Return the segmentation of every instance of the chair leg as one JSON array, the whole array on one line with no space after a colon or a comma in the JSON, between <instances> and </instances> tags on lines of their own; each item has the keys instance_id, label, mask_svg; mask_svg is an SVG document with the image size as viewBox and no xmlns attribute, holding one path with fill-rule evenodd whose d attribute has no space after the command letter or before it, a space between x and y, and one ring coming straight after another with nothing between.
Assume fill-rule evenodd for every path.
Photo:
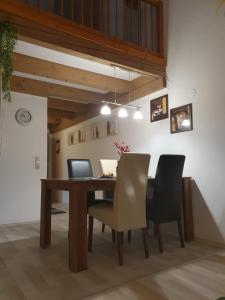
<instances>
[{"instance_id":1,"label":"chair leg","mask_svg":"<svg viewBox=\"0 0 225 300\"><path fill-rule=\"evenodd\" d=\"M128 230L128 243L131 243L132 231L130 230Z\"/></svg>"},{"instance_id":2,"label":"chair leg","mask_svg":"<svg viewBox=\"0 0 225 300\"><path fill-rule=\"evenodd\" d=\"M183 232L182 227L181 221L177 221L179 236L180 240L181 248L184 248L185 247L184 242Z\"/></svg>"},{"instance_id":3,"label":"chair leg","mask_svg":"<svg viewBox=\"0 0 225 300\"><path fill-rule=\"evenodd\" d=\"M155 227L156 233L158 239L159 249L160 253L163 253L163 248L161 234L160 225L159 223L155 223Z\"/></svg>"},{"instance_id":4,"label":"chair leg","mask_svg":"<svg viewBox=\"0 0 225 300\"><path fill-rule=\"evenodd\" d=\"M115 238L115 230L112 229L112 240L115 245L116 236Z\"/></svg>"},{"instance_id":5,"label":"chair leg","mask_svg":"<svg viewBox=\"0 0 225 300\"><path fill-rule=\"evenodd\" d=\"M142 228L143 241L144 245L145 255L146 258L149 258L149 250L147 238L147 228Z\"/></svg>"},{"instance_id":6,"label":"chair leg","mask_svg":"<svg viewBox=\"0 0 225 300\"><path fill-rule=\"evenodd\" d=\"M102 232L105 232L105 225L106 224L102 223Z\"/></svg>"},{"instance_id":7,"label":"chair leg","mask_svg":"<svg viewBox=\"0 0 225 300\"><path fill-rule=\"evenodd\" d=\"M158 237L157 236L157 231L156 224L155 221L153 226L154 228L154 238Z\"/></svg>"},{"instance_id":8,"label":"chair leg","mask_svg":"<svg viewBox=\"0 0 225 300\"><path fill-rule=\"evenodd\" d=\"M90 216L89 214L89 219L88 234L88 251L90 252L92 251L92 247L93 233L93 226L94 220L93 216Z\"/></svg>"},{"instance_id":9,"label":"chair leg","mask_svg":"<svg viewBox=\"0 0 225 300\"><path fill-rule=\"evenodd\" d=\"M150 220L148 219L146 219L147 227L147 229L150 229L151 225L150 224Z\"/></svg>"},{"instance_id":10,"label":"chair leg","mask_svg":"<svg viewBox=\"0 0 225 300\"><path fill-rule=\"evenodd\" d=\"M117 232L117 243L118 257L120 267L122 264L123 266L123 258L122 243L122 232Z\"/></svg>"},{"instance_id":11,"label":"chair leg","mask_svg":"<svg viewBox=\"0 0 225 300\"><path fill-rule=\"evenodd\" d=\"M125 243L124 242L124 234L125 233L121 232L121 244Z\"/></svg>"}]
</instances>

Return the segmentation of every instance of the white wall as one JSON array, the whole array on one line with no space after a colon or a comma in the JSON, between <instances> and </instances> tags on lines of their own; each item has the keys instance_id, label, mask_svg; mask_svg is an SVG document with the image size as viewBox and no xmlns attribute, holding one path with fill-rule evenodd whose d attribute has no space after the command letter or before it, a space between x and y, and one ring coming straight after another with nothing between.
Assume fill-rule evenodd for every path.
<instances>
[{"instance_id":1,"label":"white wall","mask_svg":"<svg viewBox=\"0 0 225 300\"><path fill-rule=\"evenodd\" d=\"M0 169L0 224L23 222L38 220L40 213L40 203L41 191L40 178L45 178L47 171L47 103L46 99L38 97L16 93L12 93L12 103L3 102L2 125L0 129L1 140ZM15 114L18 108L28 108L32 114L32 120L29 126L22 126L17 123L15 119ZM34 157L39 155L41 164L39 170L35 170L34 165Z\"/></svg>"},{"instance_id":2,"label":"white wall","mask_svg":"<svg viewBox=\"0 0 225 300\"><path fill-rule=\"evenodd\" d=\"M194 131L170 135L169 119L153 123L149 122L149 103L151 99L167 92L166 90L135 102L144 108L144 121L138 122L130 119L120 121L120 133L118 137L113 137L74 146L67 146L67 136L71 129L65 130L55 136L61 140L61 152L58 156L59 176L67 176L66 163L66 158L90 158L94 169L95 175L99 175L99 158L116 158L117 154L113 146L113 140L123 141L130 146L132 151L145 152L152 154L150 173L154 176L157 162L160 154L167 153L178 153L186 155L184 175L193 177L193 196L195 231L196 237L225 243L225 194L224 190L225 174L225 86L224 82L225 76L225 18L223 13L216 14L216 1L208 0L170 0L168 4L168 79L169 107L171 108L193 102ZM85 123L93 122L93 119Z\"/></svg>"}]
</instances>

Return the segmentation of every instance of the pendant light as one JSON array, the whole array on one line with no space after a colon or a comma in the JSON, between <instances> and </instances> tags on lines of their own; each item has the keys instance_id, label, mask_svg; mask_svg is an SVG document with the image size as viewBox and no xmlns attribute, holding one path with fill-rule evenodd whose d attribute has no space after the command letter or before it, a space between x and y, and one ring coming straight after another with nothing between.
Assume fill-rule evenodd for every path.
<instances>
[{"instance_id":1,"label":"pendant light","mask_svg":"<svg viewBox=\"0 0 225 300\"><path fill-rule=\"evenodd\" d=\"M107 103L103 105L100 112L102 115L110 115L111 113L111 109Z\"/></svg>"},{"instance_id":2,"label":"pendant light","mask_svg":"<svg viewBox=\"0 0 225 300\"><path fill-rule=\"evenodd\" d=\"M128 113L126 109L124 109L126 108L122 106L119 110L118 113L118 117L121 118L127 118L128 117ZM129 72L129 103L130 101L130 70Z\"/></svg>"},{"instance_id":3,"label":"pendant light","mask_svg":"<svg viewBox=\"0 0 225 300\"><path fill-rule=\"evenodd\" d=\"M139 120L143 119L143 115L139 107L138 107L135 112L133 116L133 119L138 120Z\"/></svg>"},{"instance_id":4,"label":"pendant light","mask_svg":"<svg viewBox=\"0 0 225 300\"><path fill-rule=\"evenodd\" d=\"M143 119L142 108L139 106L134 105L130 104L131 100L131 88L130 84L131 80L131 74L129 70L129 85L128 100L128 104L125 104L117 103L117 88L116 83L117 85L116 78L117 78L116 73L116 66L114 66L114 81L115 79L114 86L114 101L110 101L102 100L102 104L103 102L104 104L101 108L100 113L103 115L107 116L111 114L111 107L114 106L119 108L118 112L117 114L119 118L127 118L128 116L128 109L132 109L135 110L133 114L133 119L135 120L139 120ZM185 123L184 126L186 125Z\"/></svg>"},{"instance_id":5,"label":"pendant light","mask_svg":"<svg viewBox=\"0 0 225 300\"><path fill-rule=\"evenodd\" d=\"M126 109L123 107L121 107L118 112L118 117L120 118L124 118L128 117L128 113Z\"/></svg>"}]
</instances>

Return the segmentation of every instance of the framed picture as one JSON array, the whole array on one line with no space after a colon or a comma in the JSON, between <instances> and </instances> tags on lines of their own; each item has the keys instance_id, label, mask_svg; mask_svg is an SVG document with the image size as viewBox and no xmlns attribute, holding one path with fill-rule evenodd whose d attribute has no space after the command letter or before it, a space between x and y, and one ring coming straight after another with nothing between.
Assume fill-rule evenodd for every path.
<instances>
[{"instance_id":1,"label":"framed picture","mask_svg":"<svg viewBox=\"0 0 225 300\"><path fill-rule=\"evenodd\" d=\"M115 117L113 117L108 120L107 121L106 128L107 132L107 136L110 136L118 134L118 119Z\"/></svg>"},{"instance_id":2,"label":"framed picture","mask_svg":"<svg viewBox=\"0 0 225 300\"><path fill-rule=\"evenodd\" d=\"M74 143L74 132L70 132L72 133L69 133L68 138L68 145L73 145Z\"/></svg>"},{"instance_id":3,"label":"framed picture","mask_svg":"<svg viewBox=\"0 0 225 300\"><path fill-rule=\"evenodd\" d=\"M79 143L79 130L75 130L73 136L73 141L74 145Z\"/></svg>"},{"instance_id":4,"label":"framed picture","mask_svg":"<svg viewBox=\"0 0 225 300\"><path fill-rule=\"evenodd\" d=\"M151 101L150 104L151 111L150 114L151 118L151 122L153 122L168 118L168 95L165 95Z\"/></svg>"},{"instance_id":5,"label":"framed picture","mask_svg":"<svg viewBox=\"0 0 225 300\"><path fill-rule=\"evenodd\" d=\"M59 154L60 152L60 141L58 138L55 142L55 150L56 154Z\"/></svg>"},{"instance_id":6,"label":"framed picture","mask_svg":"<svg viewBox=\"0 0 225 300\"><path fill-rule=\"evenodd\" d=\"M92 136L93 140L99 139L100 137L100 130L98 122L97 124L93 125L92 130Z\"/></svg>"},{"instance_id":7,"label":"framed picture","mask_svg":"<svg viewBox=\"0 0 225 300\"><path fill-rule=\"evenodd\" d=\"M87 126L86 129L86 133L85 142L88 142L93 140L92 131L92 126Z\"/></svg>"},{"instance_id":8,"label":"framed picture","mask_svg":"<svg viewBox=\"0 0 225 300\"><path fill-rule=\"evenodd\" d=\"M81 128L79 131L79 143L87 142L86 141L86 128Z\"/></svg>"},{"instance_id":9,"label":"framed picture","mask_svg":"<svg viewBox=\"0 0 225 300\"><path fill-rule=\"evenodd\" d=\"M192 108L192 104L188 104L170 110L170 120L171 132L172 134L175 133L183 132L193 130L193 125Z\"/></svg>"}]
</instances>

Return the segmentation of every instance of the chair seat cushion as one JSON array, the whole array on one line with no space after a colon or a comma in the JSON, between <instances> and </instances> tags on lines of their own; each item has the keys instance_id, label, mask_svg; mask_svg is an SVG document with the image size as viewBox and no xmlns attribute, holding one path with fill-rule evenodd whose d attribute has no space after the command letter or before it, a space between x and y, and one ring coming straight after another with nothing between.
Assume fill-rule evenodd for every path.
<instances>
[{"instance_id":1,"label":"chair seat cushion","mask_svg":"<svg viewBox=\"0 0 225 300\"><path fill-rule=\"evenodd\" d=\"M113 229L115 229L114 219L113 208L113 204L112 202L108 202L108 203L99 204L95 206L91 207L90 207L88 212L90 216L92 216L100 221L105 224L109 226Z\"/></svg>"},{"instance_id":2,"label":"chair seat cushion","mask_svg":"<svg viewBox=\"0 0 225 300\"><path fill-rule=\"evenodd\" d=\"M96 205L111 203L112 201L108 199L89 199L88 198L87 203L88 208Z\"/></svg>"}]
</instances>

